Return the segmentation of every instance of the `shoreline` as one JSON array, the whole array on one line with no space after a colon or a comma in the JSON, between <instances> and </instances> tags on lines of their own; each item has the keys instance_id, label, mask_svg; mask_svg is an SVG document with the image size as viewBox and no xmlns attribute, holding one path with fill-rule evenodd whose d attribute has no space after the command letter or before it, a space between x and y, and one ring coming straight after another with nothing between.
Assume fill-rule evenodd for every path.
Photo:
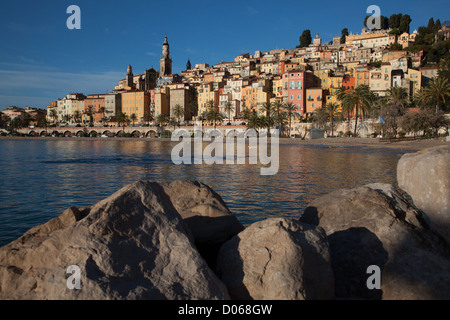
<instances>
[{"instance_id":1,"label":"shoreline","mask_svg":"<svg viewBox=\"0 0 450 320\"><path fill-rule=\"evenodd\" d=\"M408 141L390 142L381 142L376 138L326 138L307 140L283 138L279 139L280 144L291 144L313 146L347 147L360 147L381 148L408 149L419 150L436 147L450 145L450 141L445 141L444 138ZM170 139L172 138L121 138L119 137L111 138L70 137L5 137L0 137L0 141L8 140L31 141L115 141L136 141L159 142L177 142Z\"/></svg>"}]
</instances>

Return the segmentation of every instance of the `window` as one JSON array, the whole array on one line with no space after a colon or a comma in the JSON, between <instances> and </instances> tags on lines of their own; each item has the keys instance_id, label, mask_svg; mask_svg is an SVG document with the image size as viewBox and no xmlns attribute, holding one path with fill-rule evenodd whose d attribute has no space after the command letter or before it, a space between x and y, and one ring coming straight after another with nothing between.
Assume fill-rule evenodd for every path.
<instances>
[{"instance_id":1,"label":"window","mask_svg":"<svg viewBox=\"0 0 450 320\"><path fill-rule=\"evenodd\" d=\"M290 81L290 89L295 89L295 82L294 81Z\"/></svg>"}]
</instances>

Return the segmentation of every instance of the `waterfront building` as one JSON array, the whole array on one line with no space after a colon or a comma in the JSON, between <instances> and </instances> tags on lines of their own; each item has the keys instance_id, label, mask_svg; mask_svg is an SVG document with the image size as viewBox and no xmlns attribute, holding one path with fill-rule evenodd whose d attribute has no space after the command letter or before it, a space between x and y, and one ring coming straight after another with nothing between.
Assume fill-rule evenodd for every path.
<instances>
[{"instance_id":1,"label":"waterfront building","mask_svg":"<svg viewBox=\"0 0 450 320\"><path fill-rule=\"evenodd\" d=\"M105 99L104 97L105 102L104 106L105 108L105 112L104 117L107 122L115 121L115 118L118 113L122 111L122 95L119 93L107 93L109 94L105 94Z\"/></svg>"},{"instance_id":2,"label":"waterfront building","mask_svg":"<svg viewBox=\"0 0 450 320\"><path fill-rule=\"evenodd\" d=\"M102 121L105 116L105 94L92 94L87 96L84 100L83 121L85 123L89 122L98 123L102 122Z\"/></svg>"},{"instance_id":3,"label":"waterfront building","mask_svg":"<svg viewBox=\"0 0 450 320\"><path fill-rule=\"evenodd\" d=\"M170 90L168 86L161 86L163 87L158 87L154 89L154 102L155 100L154 115L155 119L160 115L166 115L170 116Z\"/></svg>"},{"instance_id":4,"label":"waterfront building","mask_svg":"<svg viewBox=\"0 0 450 320\"><path fill-rule=\"evenodd\" d=\"M135 114L138 122L143 122L144 115L146 112L150 112L150 95L148 91L128 91L122 93L122 112L130 116L133 114Z\"/></svg>"},{"instance_id":5,"label":"waterfront building","mask_svg":"<svg viewBox=\"0 0 450 320\"><path fill-rule=\"evenodd\" d=\"M58 99L57 103L58 117L58 121L73 123L78 122L81 118L75 119L82 116L85 110L85 106L84 99L87 97L83 94L79 93L72 93L61 99Z\"/></svg>"}]
</instances>

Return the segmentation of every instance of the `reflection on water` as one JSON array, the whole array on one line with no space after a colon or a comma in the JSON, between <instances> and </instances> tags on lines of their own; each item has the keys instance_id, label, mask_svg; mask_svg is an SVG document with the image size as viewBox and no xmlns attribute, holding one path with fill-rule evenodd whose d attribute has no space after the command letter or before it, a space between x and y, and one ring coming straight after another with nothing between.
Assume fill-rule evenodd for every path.
<instances>
[{"instance_id":1,"label":"reflection on water","mask_svg":"<svg viewBox=\"0 0 450 320\"><path fill-rule=\"evenodd\" d=\"M283 216L288 217L298 216L310 201L321 195L340 188L349 188L373 182L396 183L396 165L403 152L390 149L374 149L359 147L344 147L310 146L285 143L280 144L280 165L278 174L271 176L260 176L260 165L236 165L174 165L171 160L171 150L177 143L157 140L53 140L55 141L0 140L0 246L10 242L35 225L41 224L58 215L69 206L81 207L91 205L113 193L125 185L141 179L149 179L163 184L178 180L197 180L210 186L221 195L231 210L244 225L269 217Z\"/></svg>"}]
</instances>

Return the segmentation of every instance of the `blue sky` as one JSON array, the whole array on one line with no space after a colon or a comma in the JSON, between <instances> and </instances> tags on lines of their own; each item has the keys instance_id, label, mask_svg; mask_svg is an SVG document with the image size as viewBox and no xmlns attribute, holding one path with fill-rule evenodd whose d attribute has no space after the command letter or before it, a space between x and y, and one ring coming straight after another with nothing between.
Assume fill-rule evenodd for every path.
<instances>
[{"instance_id":1,"label":"blue sky","mask_svg":"<svg viewBox=\"0 0 450 320\"><path fill-rule=\"evenodd\" d=\"M412 17L411 30L427 24L430 17L443 21L450 20L450 0L411 1L293 1L287 0L277 1L255 0L207 1L200 0L182 1L159 1L73 0L69 1L61 0L28 1L1 1L0 6L0 26L2 33L0 44L0 110L12 105L44 108L47 104L72 92L80 92L85 94L104 93L112 89L125 75L128 64L132 65L135 74L143 73L146 68L153 67L158 70L164 36L168 35L173 63L173 72L179 73L184 69L189 58L193 65L206 62L211 65L223 61L230 61L240 54L257 50L266 51L278 48L292 48L299 44L299 36L304 29L310 29L313 36L318 32L323 41L329 41L346 27L352 32L361 32L367 7L374 4L381 8L381 14L387 16L396 13L408 14ZM65 25L70 15L66 13L67 7L74 4L81 8L81 30L69 30Z\"/></svg>"}]
</instances>

